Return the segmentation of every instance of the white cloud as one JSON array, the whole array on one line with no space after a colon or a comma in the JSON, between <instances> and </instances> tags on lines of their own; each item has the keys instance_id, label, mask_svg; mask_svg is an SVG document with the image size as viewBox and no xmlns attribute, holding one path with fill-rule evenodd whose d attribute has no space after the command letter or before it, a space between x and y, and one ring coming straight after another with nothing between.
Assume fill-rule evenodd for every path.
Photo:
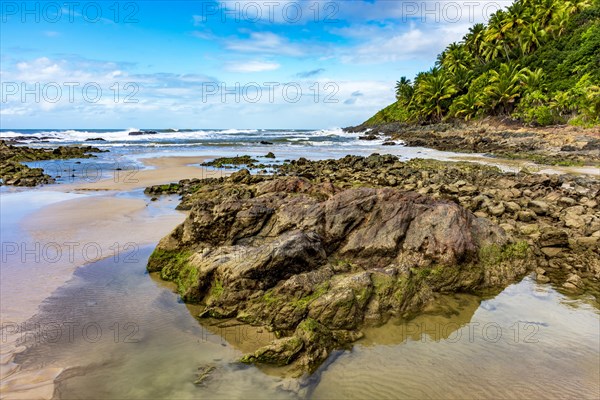
<instances>
[{"instance_id":1,"label":"white cloud","mask_svg":"<svg viewBox=\"0 0 600 400\"><path fill-rule=\"evenodd\" d=\"M232 72L248 73L259 72L272 71L276 70L280 68L280 64L271 62L255 61L250 61L246 62L236 62L228 63L225 67L226 70Z\"/></svg>"},{"instance_id":2,"label":"white cloud","mask_svg":"<svg viewBox=\"0 0 600 400\"><path fill-rule=\"evenodd\" d=\"M293 56L300 56L304 54L304 51L297 45L292 43L286 38L270 32L250 32L247 38L238 38L225 40L225 46L228 50L251 53L271 54Z\"/></svg>"}]
</instances>

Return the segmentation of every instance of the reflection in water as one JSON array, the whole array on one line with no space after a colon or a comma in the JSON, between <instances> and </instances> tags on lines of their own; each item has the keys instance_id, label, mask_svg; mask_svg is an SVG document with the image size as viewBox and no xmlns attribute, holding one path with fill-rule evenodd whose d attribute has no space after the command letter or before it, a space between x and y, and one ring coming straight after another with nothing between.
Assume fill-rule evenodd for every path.
<instances>
[{"instance_id":1,"label":"reflection in water","mask_svg":"<svg viewBox=\"0 0 600 400\"><path fill-rule=\"evenodd\" d=\"M375 395L380 398L600 398L600 357L599 314L597 309L580 300L570 301L570 307L564 307L565 297L547 285L538 285L529 277L520 283L510 286L494 298L480 302L475 296L459 295L448 296L440 308L409 321L394 321L380 328L367 330L365 339L321 371L321 381L312 394L313 398L330 398L334 392L338 397L359 399Z\"/></svg>"},{"instance_id":2,"label":"reflection in water","mask_svg":"<svg viewBox=\"0 0 600 400\"><path fill-rule=\"evenodd\" d=\"M144 249L138 263L116 263L110 258L78 270L74 279L47 300L39 315L26 323L31 330L23 336L29 347L18 359L23 368L34 370L43 366L71 367L58 378L56 393L57 398L305 398L489 398L558 397L599 398L599 314L595 308L579 300L570 301L546 285L539 285L530 279L511 286L493 298L484 300L472 295L446 295L425 313L409 321L392 321L383 327L366 329L364 338L349 351L337 351L315 375L301 382L278 377L275 370L241 365L235 361L244 353L271 339L269 332L227 320L205 327L194 318L199 309L179 302L170 285L147 275L145 265L151 249Z\"/></svg>"}]
</instances>

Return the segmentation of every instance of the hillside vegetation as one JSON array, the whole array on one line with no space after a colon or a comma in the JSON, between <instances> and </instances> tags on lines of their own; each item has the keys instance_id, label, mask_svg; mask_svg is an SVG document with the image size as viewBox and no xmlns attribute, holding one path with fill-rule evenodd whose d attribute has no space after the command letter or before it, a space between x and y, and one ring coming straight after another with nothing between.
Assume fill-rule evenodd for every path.
<instances>
[{"instance_id":1,"label":"hillside vegetation","mask_svg":"<svg viewBox=\"0 0 600 400\"><path fill-rule=\"evenodd\" d=\"M451 43L438 57L434 67L428 71L417 74L413 81L403 76L396 84L396 102L380 111L364 124L373 125L397 121L412 123L434 123L450 119L468 120L485 116L502 116L541 126L567 123L588 126L600 124L600 0L517 0L511 6L492 15L487 24L473 25L460 43Z\"/></svg>"}]
</instances>

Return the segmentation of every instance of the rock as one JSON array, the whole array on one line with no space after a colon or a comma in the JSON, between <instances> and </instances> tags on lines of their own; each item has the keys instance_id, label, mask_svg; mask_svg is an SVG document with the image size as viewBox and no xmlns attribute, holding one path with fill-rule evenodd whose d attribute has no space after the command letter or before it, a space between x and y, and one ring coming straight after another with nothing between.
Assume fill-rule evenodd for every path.
<instances>
[{"instance_id":1,"label":"rock","mask_svg":"<svg viewBox=\"0 0 600 400\"><path fill-rule=\"evenodd\" d=\"M260 141L260 144L265 145L273 145L273 144L272 142L264 141Z\"/></svg>"},{"instance_id":2,"label":"rock","mask_svg":"<svg viewBox=\"0 0 600 400\"><path fill-rule=\"evenodd\" d=\"M506 210L506 209L503 202L501 202L495 206L489 208L489 213L492 215L497 217L503 215Z\"/></svg>"},{"instance_id":3,"label":"rock","mask_svg":"<svg viewBox=\"0 0 600 400\"><path fill-rule=\"evenodd\" d=\"M386 146L393 146L397 145L397 143L393 141L386 141L381 145Z\"/></svg>"},{"instance_id":4,"label":"rock","mask_svg":"<svg viewBox=\"0 0 600 400\"><path fill-rule=\"evenodd\" d=\"M156 131L132 131L134 132L129 132L128 136L134 136L151 135L155 135L159 133Z\"/></svg>"},{"instance_id":5,"label":"rock","mask_svg":"<svg viewBox=\"0 0 600 400\"><path fill-rule=\"evenodd\" d=\"M543 247L545 248L541 248L542 253L547 256L547 257L552 258L560 256L563 252L564 248L552 247Z\"/></svg>"},{"instance_id":6,"label":"rock","mask_svg":"<svg viewBox=\"0 0 600 400\"><path fill-rule=\"evenodd\" d=\"M191 209L187 219L168 236L162 239L149 261L148 270L160 272L162 278L175 281L184 301L202 303L207 307L202 315L217 318L234 317L256 325L263 325L288 335L244 357L245 362L266 362L280 365L294 362L300 373L316 369L333 350L359 338L362 326L382 324L392 316L420 309L434 298L433 293L503 287L526 272L525 253L510 246L504 230L487 220L479 218L455 203L389 188L338 188L327 182L317 183L299 177L267 178L254 184L248 170L242 170L223 180L206 181L193 192L186 201ZM238 195L247 191L248 197Z\"/></svg>"},{"instance_id":7,"label":"rock","mask_svg":"<svg viewBox=\"0 0 600 400\"><path fill-rule=\"evenodd\" d=\"M473 196L474 195L478 192L478 188L476 186L472 185L465 185L459 187L459 193L469 196Z\"/></svg>"},{"instance_id":8,"label":"rock","mask_svg":"<svg viewBox=\"0 0 600 400\"><path fill-rule=\"evenodd\" d=\"M596 236L592 236L588 237L581 237L575 238L575 241L577 245L583 248L593 249L597 250L599 249L599 245L600 237Z\"/></svg>"},{"instance_id":9,"label":"rock","mask_svg":"<svg viewBox=\"0 0 600 400\"><path fill-rule=\"evenodd\" d=\"M270 344L259 349L253 353L242 357L241 362L248 363L264 363L282 366L290 364L303 348L304 343L299 337L294 336L276 340Z\"/></svg>"},{"instance_id":10,"label":"rock","mask_svg":"<svg viewBox=\"0 0 600 400\"><path fill-rule=\"evenodd\" d=\"M537 282L542 284L550 282L550 278L547 277L547 276L539 274L537 274L536 277Z\"/></svg>"},{"instance_id":11,"label":"rock","mask_svg":"<svg viewBox=\"0 0 600 400\"><path fill-rule=\"evenodd\" d=\"M539 233L539 229L538 225L534 224L524 224L519 227L519 229L520 233L524 235L529 236Z\"/></svg>"},{"instance_id":12,"label":"rock","mask_svg":"<svg viewBox=\"0 0 600 400\"><path fill-rule=\"evenodd\" d=\"M535 200L534 201L530 201L528 205L529 209L535 213L536 215L540 215L542 216L548 214L549 210L549 205L543 201Z\"/></svg>"},{"instance_id":13,"label":"rock","mask_svg":"<svg viewBox=\"0 0 600 400\"><path fill-rule=\"evenodd\" d=\"M529 222L534 220L537 218L536 213L528 210L523 210L525 211L519 211L517 214L517 219L520 221L525 222Z\"/></svg>"},{"instance_id":14,"label":"rock","mask_svg":"<svg viewBox=\"0 0 600 400\"><path fill-rule=\"evenodd\" d=\"M562 287L571 291L577 291L578 289L578 287L571 283L567 282L565 282L562 286Z\"/></svg>"},{"instance_id":15,"label":"rock","mask_svg":"<svg viewBox=\"0 0 600 400\"><path fill-rule=\"evenodd\" d=\"M504 203L507 210L512 213L516 213L522 210L518 203L511 201L507 201L509 202Z\"/></svg>"},{"instance_id":16,"label":"rock","mask_svg":"<svg viewBox=\"0 0 600 400\"><path fill-rule=\"evenodd\" d=\"M357 139L362 140L370 141L377 140L380 139L378 138L380 137L374 134L369 134L367 135L361 136Z\"/></svg>"},{"instance_id":17,"label":"rock","mask_svg":"<svg viewBox=\"0 0 600 400\"><path fill-rule=\"evenodd\" d=\"M562 196L558 201L559 204L563 206L572 206L578 203L577 202L577 201L571 198Z\"/></svg>"},{"instance_id":18,"label":"rock","mask_svg":"<svg viewBox=\"0 0 600 400\"><path fill-rule=\"evenodd\" d=\"M566 213L562 218L565 224L568 228L579 229L583 228L585 225L585 219L580 215L575 214L571 213Z\"/></svg>"},{"instance_id":19,"label":"rock","mask_svg":"<svg viewBox=\"0 0 600 400\"><path fill-rule=\"evenodd\" d=\"M148 268L177 283L185 301L202 303L206 308L205 316L234 318L273 330L283 337L300 337L299 326L304 323L313 326L312 347L304 345L292 362L302 373L314 368L334 349L346 346L360 336L362 327L384 323L391 317L415 313L429 305L438 292L467 291L501 287L537 266L544 269L535 272L537 281L562 285L565 270L582 278L584 290L594 294L600 274L599 251L592 238L600 238L600 215L595 200L600 184L595 178L504 173L493 167L463 163L448 163L430 160L411 160L403 163L396 156L375 154L368 157L348 156L338 160L310 161L304 158L272 167L277 175L260 176L243 169L230 177L178 183L182 201L178 208L191 211L187 220L169 236L163 239L150 259ZM567 227L562 218L567 215L582 218L585 225L576 228ZM506 208L502 214L492 209L501 204ZM559 200L564 197L576 199L577 204ZM540 215L529 208L530 202Z\"/></svg>"},{"instance_id":20,"label":"rock","mask_svg":"<svg viewBox=\"0 0 600 400\"><path fill-rule=\"evenodd\" d=\"M504 223L499 225L506 233L511 234L516 230L515 226L511 225L513 224Z\"/></svg>"},{"instance_id":21,"label":"rock","mask_svg":"<svg viewBox=\"0 0 600 400\"><path fill-rule=\"evenodd\" d=\"M206 365L198 367L196 374L196 379L194 380L194 384L198 386L204 386L207 382L207 381L211 379L212 375L216 369L217 368L213 365Z\"/></svg>"},{"instance_id":22,"label":"rock","mask_svg":"<svg viewBox=\"0 0 600 400\"><path fill-rule=\"evenodd\" d=\"M276 158L275 154L271 152L269 152L269 154L268 152L266 156L265 154L265 158L274 159Z\"/></svg>"},{"instance_id":23,"label":"rock","mask_svg":"<svg viewBox=\"0 0 600 400\"><path fill-rule=\"evenodd\" d=\"M541 247L568 247L569 243L569 237L566 231L549 227L544 229L540 238L539 243Z\"/></svg>"},{"instance_id":24,"label":"rock","mask_svg":"<svg viewBox=\"0 0 600 400\"><path fill-rule=\"evenodd\" d=\"M106 140L100 137L96 138L89 138L84 141L106 141Z\"/></svg>"},{"instance_id":25,"label":"rock","mask_svg":"<svg viewBox=\"0 0 600 400\"><path fill-rule=\"evenodd\" d=\"M584 286L582 279L576 274L570 274L567 279L566 282L571 284L575 286L580 288Z\"/></svg>"}]
</instances>

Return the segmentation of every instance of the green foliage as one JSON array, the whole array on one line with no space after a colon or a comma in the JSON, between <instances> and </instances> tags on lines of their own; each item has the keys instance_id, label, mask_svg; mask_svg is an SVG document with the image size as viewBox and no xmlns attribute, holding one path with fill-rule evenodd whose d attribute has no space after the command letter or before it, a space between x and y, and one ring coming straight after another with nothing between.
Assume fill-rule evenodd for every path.
<instances>
[{"instance_id":1,"label":"green foliage","mask_svg":"<svg viewBox=\"0 0 600 400\"><path fill-rule=\"evenodd\" d=\"M413 82L403 76L396 86L397 102L380 111L365 123L371 125L393 122L438 122L446 118L461 118L467 120L485 115L508 115L530 124L545 125L567 122L582 125L600 125L600 0L517 0L511 6L492 15L487 25L477 24L471 27L461 42L450 44L438 57L435 67L428 72L418 73Z\"/></svg>"},{"instance_id":2,"label":"green foliage","mask_svg":"<svg viewBox=\"0 0 600 400\"><path fill-rule=\"evenodd\" d=\"M375 125L387 123L397 121L404 122L408 122L410 115L407 105L400 102L396 102L388 106L381 110L368 120L365 124L371 125Z\"/></svg>"}]
</instances>

